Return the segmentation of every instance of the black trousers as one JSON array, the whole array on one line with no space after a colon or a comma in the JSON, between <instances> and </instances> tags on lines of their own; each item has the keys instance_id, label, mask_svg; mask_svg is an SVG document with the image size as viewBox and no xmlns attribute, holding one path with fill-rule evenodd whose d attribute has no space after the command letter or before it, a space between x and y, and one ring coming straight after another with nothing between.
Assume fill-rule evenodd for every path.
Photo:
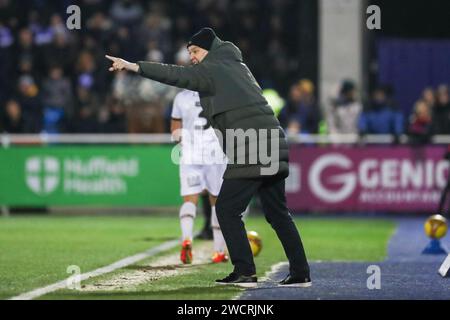
<instances>
[{"instance_id":1,"label":"black trousers","mask_svg":"<svg viewBox=\"0 0 450 320\"><path fill-rule=\"evenodd\" d=\"M447 202L447 198L450 194L450 173L448 176L447 183L443 190L442 191L439 204L438 213L438 214L442 214L444 216L448 218L450 218L450 210L447 210L447 212L443 212L445 211L446 204Z\"/></svg>"},{"instance_id":2,"label":"black trousers","mask_svg":"<svg viewBox=\"0 0 450 320\"><path fill-rule=\"evenodd\" d=\"M242 218L242 214L251 200L253 195L258 194L260 198L264 214L267 220L275 231L283 247L289 262L291 275L296 276L309 276L309 267L300 236L298 231L287 208L285 194L285 179L282 178L276 177L268 177L252 179L224 179L216 204L216 211L220 226L227 245L231 261L234 266L234 272L245 275L254 275L256 271L255 265Z\"/></svg>"}]
</instances>

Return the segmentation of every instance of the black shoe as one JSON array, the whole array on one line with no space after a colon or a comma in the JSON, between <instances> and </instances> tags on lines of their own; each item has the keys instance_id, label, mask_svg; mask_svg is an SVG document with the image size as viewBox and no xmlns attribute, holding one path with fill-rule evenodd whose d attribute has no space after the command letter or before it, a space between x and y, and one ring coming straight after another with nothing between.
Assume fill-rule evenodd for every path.
<instances>
[{"instance_id":1,"label":"black shoe","mask_svg":"<svg viewBox=\"0 0 450 320\"><path fill-rule=\"evenodd\" d=\"M234 285L247 288L256 287L257 285L257 277L255 276L248 276L240 275L234 272L229 275L223 279L217 280L216 279L216 284L229 285Z\"/></svg>"},{"instance_id":2,"label":"black shoe","mask_svg":"<svg viewBox=\"0 0 450 320\"><path fill-rule=\"evenodd\" d=\"M198 239L207 240L213 240L213 233L211 229L203 229L197 237Z\"/></svg>"},{"instance_id":3,"label":"black shoe","mask_svg":"<svg viewBox=\"0 0 450 320\"><path fill-rule=\"evenodd\" d=\"M282 287L299 287L304 288L312 286L312 282L310 277L308 276L299 277L295 276L288 275L288 276L278 284Z\"/></svg>"}]
</instances>

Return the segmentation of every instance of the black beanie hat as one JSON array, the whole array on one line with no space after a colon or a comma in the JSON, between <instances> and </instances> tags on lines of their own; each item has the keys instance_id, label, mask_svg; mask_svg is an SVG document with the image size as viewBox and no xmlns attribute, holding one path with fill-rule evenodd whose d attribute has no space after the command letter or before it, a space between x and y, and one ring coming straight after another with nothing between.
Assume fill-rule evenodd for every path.
<instances>
[{"instance_id":1,"label":"black beanie hat","mask_svg":"<svg viewBox=\"0 0 450 320\"><path fill-rule=\"evenodd\" d=\"M216 36L215 32L210 28L202 28L200 31L193 35L187 45L187 47L194 45L209 51L211 48L213 41Z\"/></svg>"}]
</instances>

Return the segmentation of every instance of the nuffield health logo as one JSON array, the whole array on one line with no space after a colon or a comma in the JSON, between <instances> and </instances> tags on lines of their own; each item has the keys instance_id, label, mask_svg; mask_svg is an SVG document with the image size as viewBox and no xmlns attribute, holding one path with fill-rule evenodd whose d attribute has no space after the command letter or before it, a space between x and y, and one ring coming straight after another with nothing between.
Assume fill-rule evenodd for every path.
<instances>
[{"instance_id":1,"label":"nuffield health logo","mask_svg":"<svg viewBox=\"0 0 450 320\"><path fill-rule=\"evenodd\" d=\"M58 187L60 174L60 166L59 162L57 158L46 156L41 157L34 157L27 159L25 167L26 173L26 182L29 188L35 193L39 195L47 195L53 192Z\"/></svg>"}]
</instances>

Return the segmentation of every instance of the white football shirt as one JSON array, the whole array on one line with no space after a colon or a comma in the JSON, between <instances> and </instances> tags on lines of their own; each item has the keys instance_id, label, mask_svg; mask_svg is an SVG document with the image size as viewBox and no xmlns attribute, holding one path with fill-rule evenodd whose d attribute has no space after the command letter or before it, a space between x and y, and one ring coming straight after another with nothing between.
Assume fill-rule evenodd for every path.
<instances>
[{"instance_id":1,"label":"white football shirt","mask_svg":"<svg viewBox=\"0 0 450 320\"><path fill-rule=\"evenodd\" d=\"M223 152L221 148L217 137L212 127L205 129L203 128L207 123L206 119L200 116L202 109L198 92L188 90L184 90L177 94L174 100L171 118L177 119L182 121L182 132L181 139L182 164L220 164L225 161Z\"/></svg>"}]
</instances>

